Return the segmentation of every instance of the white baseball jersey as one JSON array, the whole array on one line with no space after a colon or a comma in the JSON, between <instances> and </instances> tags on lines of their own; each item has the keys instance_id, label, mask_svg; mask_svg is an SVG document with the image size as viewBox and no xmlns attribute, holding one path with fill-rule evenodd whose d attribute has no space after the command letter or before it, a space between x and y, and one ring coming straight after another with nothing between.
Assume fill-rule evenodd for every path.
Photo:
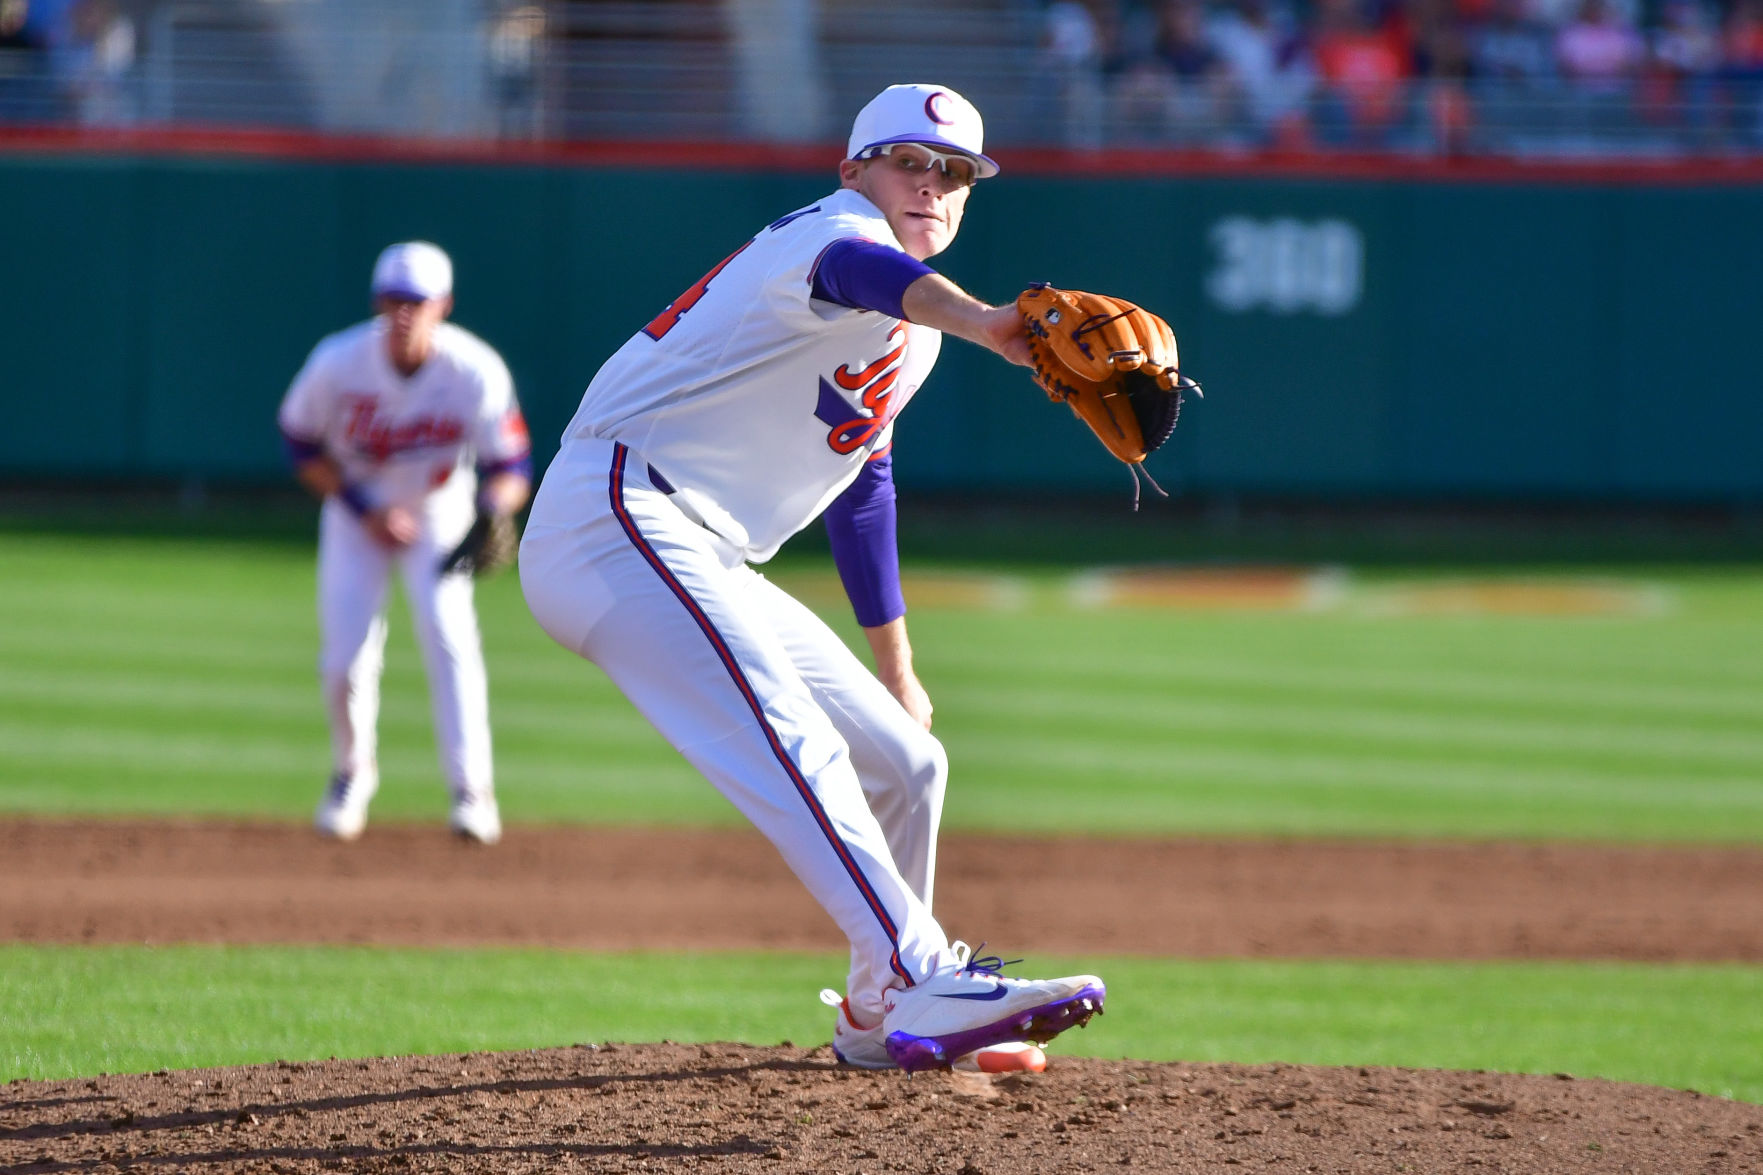
<instances>
[{"instance_id":1,"label":"white baseball jersey","mask_svg":"<svg viewBox=\"0 0 1763 1175\"><path fill-rule=\"evenodd\" d=\"M941 345L939 332L811 297L816 264L833 242L856 237L899 248L880 210L855 191L841 190L768 226L689 289L614 355L594 378L533 503L519 559L523 590L535 618L558 643L600 666L662 734L767 836L852 942L849 1006L877 1022L886 987L919 982L955 958L929 907L947 766L943 751L819 617L753 571L855 479L867 458L891 442L891 422L928 375Z\"/></svg>"},{"instance_id":2,"label":"white baseball jersey","mask_svg":"<svg viewBox=\"0 0 1763 1175\"><path fill-rule=\"evenodd\" d=\"M892 421L926 379L940 351L941 333L872 311L859 311L811 298L814 267L828 245L843 238L862 238L900 248L882 213L857 191L842 189L771 224L701 279L611 357L596 375L565 435L560 461L569 461L572 437L623 442L678 489L683 505L755 563L769 559L787 538L811 522L856 476L866 459L891 441ZM541 517L541 500L531 521L568 523Z\"/></svg>"},{"instance_id":3,"label":"white baseball jersey","mask_svg":"<svg viewBox=\"0 0 1763 1175\"><path fill-rule=\"evenodd\" d=\"M490 346L465 329L444 321L435 328L433 353L411 377L405 377L392 364L385 344L386 323L377 317L322 339L294 380L282 404L278 420L285 434L319 444L340 465L344 481L359 487L377 504L469 515L476 486L475 464L492 464L525 456L530 444L506 364Z\"/></svg>"}]
</instances>

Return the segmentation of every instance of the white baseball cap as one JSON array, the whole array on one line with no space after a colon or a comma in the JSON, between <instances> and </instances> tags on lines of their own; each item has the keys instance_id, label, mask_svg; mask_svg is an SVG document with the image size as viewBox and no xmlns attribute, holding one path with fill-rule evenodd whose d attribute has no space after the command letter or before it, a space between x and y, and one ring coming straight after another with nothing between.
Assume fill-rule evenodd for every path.
<instances>
[{"instance_id":1,"label":"white baseball cap","mask_svg":"<svg viewBox=\"0 0 1763 1175\"><path fill-rule=\"evenodd\" d=\"M430 242L413 241L389 245L379 256L374 267L371 289L375 297L383 295L425 301L450 295L452 291L453 273L451 260L444 251Z\"/></svg>"},{"instance_id":2,"label":"white baseball cap","mask_svg":"<svg viewBox=\"0 0 1763 1175\"><path fill-rule=\"evenodd\" d=\"M848 144L848 159L858 159L873 148L895 143L918 143L967 155L975 159L979 179L998 175L999 165L983 153L983 122L977 109L960 94L946 86L919 83L896 85L886 88L861 109L855 118Z\"/></svg>"}]
</instances>

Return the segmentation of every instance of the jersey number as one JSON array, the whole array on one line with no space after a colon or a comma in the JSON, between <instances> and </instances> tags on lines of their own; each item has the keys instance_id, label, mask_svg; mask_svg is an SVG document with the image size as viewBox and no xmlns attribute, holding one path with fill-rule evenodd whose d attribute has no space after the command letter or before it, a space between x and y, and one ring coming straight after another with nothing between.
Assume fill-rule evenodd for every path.
<instances>
[{"instance_id":1,"label":"jersey number","mask_svg":"<svg viewBox=\"0 0 1763 1175\"><path fill-rule=\"evenodd\" d=\"M681 317L695 306L704 295L710 282L743 251L753 242L749 241L719 263L685 291L660 314L643 328L643 332L653 339L659 340L676 325Z\"/></svg>"}]
</instances>

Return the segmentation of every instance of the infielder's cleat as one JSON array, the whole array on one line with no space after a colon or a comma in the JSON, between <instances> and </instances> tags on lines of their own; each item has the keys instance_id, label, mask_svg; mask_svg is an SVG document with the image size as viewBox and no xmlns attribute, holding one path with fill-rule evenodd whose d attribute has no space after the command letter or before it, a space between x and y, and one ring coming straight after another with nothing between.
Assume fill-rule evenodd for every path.
<instances>
[{"instance_id":1,"label":"infielder's cleat","mask_svg":"<svg viewBox=\"0 0 1763 1175\"><path fill-rule=\"evenodd\" d=\"M351 776L339 772L332 777L315 815L314 826L323 835L346 841L357 839L365 829L368 805L377 789L377 778L362 775Z\"/></svg>"},{"instance_id":2,"label":"infielder's cleat","mask_svg":"<svg viewBox=\"0 0 1763 1175\"><path fill-rule=\"evenodd\" d=\"M884 992L884 1047L900 1068L910 1071L951 1067L959 1058L1006 1043L1025 1040L1043 1044L1068 1029L1087 1022L1105 1000L1105 985L1097 976L1085 975L1037 981L1002 976L1002 962L995 957L965 961L939 972L912 988Z\"/></svg>"},{"instance_id":3,"label":"infielder's cleat","mask_svg":"<svg viewBox=\"0 0 1763 1175\"><path fill-rule=\"evenodd\" d=\"M823 989L820 993L821 1002L837 1009L832 1047L839 1062L858 1068L873 1070L892 1070L899 1067L887 1050L882 1020L869 1028L858 1027L846 1000L833 990ZM952 1064L952 1068L982 1073L1041 1072L1046 1068L1046 1057L1038 1047L1025 1041L1010 1041L957 1057Z\"/></svg>"},{"instance_id":4,"label":"infielder's cleat","mask_svg":"<svg viewBox=\"0 0 1763 1175\"><path fill-rule=\"evenodd\" d=\"M485 845L495 845L501 838L502 830L497 803L492 794L477 792L459 792L454 795L449 821L449 829L462 839Z\"/></svg>"}]
</instances>

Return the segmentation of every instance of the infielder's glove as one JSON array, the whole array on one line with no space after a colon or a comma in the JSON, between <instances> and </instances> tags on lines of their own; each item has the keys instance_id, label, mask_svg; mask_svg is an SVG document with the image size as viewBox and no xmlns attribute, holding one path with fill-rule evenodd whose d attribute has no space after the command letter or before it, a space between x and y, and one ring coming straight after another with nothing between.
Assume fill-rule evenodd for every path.
<instances>
[{"instance_id":1,"label":"infielder's glove","mask_svg":"<svg viewBox=\"0 0 1763 1175\"><path fill-rule=\"evenodd\" d=\"M439 571L443 575L456 572L481 578L493 574L514 562L518 539L512 517L507 515L480 511L462 541L442 560Z\"/></svg>"},{"instance_id":2,"label":"infielder's glove","mask_svg":"<svg viewBox=\"0 0 1763 1175\"><path fill-rule=\"evenodd\" d=\"M1199 384L1179 373L1177 344L1170 326L1161 318L1127 301L1085 292L1061 290L1039 282L1019 295L1016 302L1028 333L1035 380L1052 400L1066 402L1118 459L1135 466L1167 440L1176 425L1184 392L1200 393Z\"/></svg>"}]
</instances>

